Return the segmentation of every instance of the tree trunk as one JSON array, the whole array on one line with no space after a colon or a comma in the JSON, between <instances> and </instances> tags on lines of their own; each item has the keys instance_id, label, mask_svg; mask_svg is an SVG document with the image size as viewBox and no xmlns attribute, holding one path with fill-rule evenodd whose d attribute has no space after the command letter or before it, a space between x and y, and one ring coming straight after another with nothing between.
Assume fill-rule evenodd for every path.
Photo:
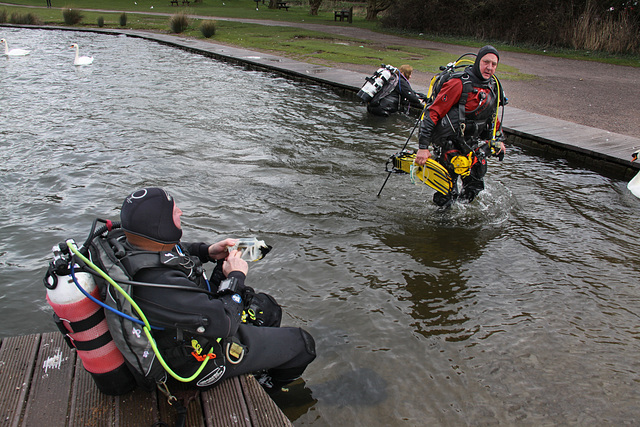
<instances>
[{"instance_id":1,"label":"tree trunk","mask_svg":"<svg viewBox=\"0 0 640 427\"><path fill-rule=\"evenodd\" d=\"M310 15L317 16L319 8L322 2L322 0L311 0L309 1L310 7Z\"/></svg>"},{"instance_id":2,"label":"tree trunk","mask_svg":"<svg viewBox=\"0 0 640 427\"><path fill-rule=\"evenodd\" d=\"M377 14L389 8L396 0L368 0L367 3L366 15L365 19L368 21L375 21L377 18Z\"/></svg>"},{"instance_id":3,"label":"tree trunk","mask_svg":"<svg viewBox=\"0 0 640 427\"><path fill-rule=\"evenodd\" d=\"M271 9L277 9L277 0L269 0L269 3L268 8Z\"/></svg>"}]
</instances>

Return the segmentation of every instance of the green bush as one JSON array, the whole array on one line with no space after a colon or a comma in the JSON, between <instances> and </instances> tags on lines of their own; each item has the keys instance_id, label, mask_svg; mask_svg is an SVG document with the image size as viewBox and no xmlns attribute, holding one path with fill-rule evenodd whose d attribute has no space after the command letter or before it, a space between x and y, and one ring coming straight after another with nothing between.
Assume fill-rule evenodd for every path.
<instances>
[{"instance_id":1,"label":"green bush","mask_svg":"<svg viewBox=\"0 0 640 427\"><path fill-rule=\"evenodd\" d=\"M104 19L101 15L99 18L98 16L97 23L98 27L102 28L103 26L104 28Z\"/></svg>"},{"instance_id":2,"label":"green bush","mask_svg":"<svg viewBox=\"0 0 640 427\"><path fill-rule=\"evenodd\" d=\"M216 29L215 22L210 20L206 20L201 23L200 28L201 33L202 33L205 38L209 38L216 34Z\"/></svg>"},{"instance_id":3,"label":"green bush","mask_svg":"<svg viewBox=\"0 0 640 427\"><path fill-rule=\"evenodd\" d=\"M84 17L79 10L69 9L71 8L65 8L63 11L63 15L64 21L66 25L75 25L81 22Z\"/></svg>"},{"instance_id":4,"label":"green bush","mask_svg":"<svg viewBox=\"0 0 640 427\"><path fill-rule=\"evenodd\" d=\"M8 18L7 12L6 9L2 9L4 10L0 11L0 23L6 23Z\"/></svg>"},{"instance_id":5,"label":"green bush","mask_svg":"<svg viewBox=\"0 0 640 427\"><path fill-rule=\"evenodd\" d=\"M189 22L188 16L185 13L181 12L174 15L170 18L170 28L173 33L181 33L188 28Z\"/></svg>"},{"instance_id":6,"label":"green bush","mask_svg":"<svg viewBox=\"0 0 640 427\"><path fill-rule=\"evenodd\" d=\"M42 23L38 16L32 13L22 14L13 12L11 15L9 22L15 24L38 25Z\"/></svg>"},{"instance_id":7,"label":"green bush","mask_svg":"<svg viewBox=\"0 0 640 427\"><path fill-rule=\"evenodd\" d=\"M126 13L122 13L120 16L120 26L125 27L127 23L127 17Z\"/></svg>"}]
</instances>

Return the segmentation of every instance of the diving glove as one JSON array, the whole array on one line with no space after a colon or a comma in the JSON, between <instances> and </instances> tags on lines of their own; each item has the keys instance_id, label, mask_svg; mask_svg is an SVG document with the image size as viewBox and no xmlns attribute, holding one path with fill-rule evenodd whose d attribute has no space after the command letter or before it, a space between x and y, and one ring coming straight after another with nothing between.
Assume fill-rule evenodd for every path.
<instances>
[{"instance_id":1,"label":"diving glove","mask_svg":"<svg viewBox=\"0 0 640 427\"><path fill-rule=\"evenodd\" d=\"M503 148L502 141L499 137L499 139L489 140L489 144L491 151L491 155L498 158L499 161L503 161L505 152Z\"/></svg>"}]
</instances>

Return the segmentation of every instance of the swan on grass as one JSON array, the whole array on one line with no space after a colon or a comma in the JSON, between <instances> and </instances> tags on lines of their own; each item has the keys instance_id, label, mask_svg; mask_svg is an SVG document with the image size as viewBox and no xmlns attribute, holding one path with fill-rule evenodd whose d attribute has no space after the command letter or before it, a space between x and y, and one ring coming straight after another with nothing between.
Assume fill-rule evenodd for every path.
<instances>
[{"instance_id":1,"label":"swan on grass","mask_svg":"<svg viewBox=\"0 0 640 427\"><path fill-rule=\"evenodd\" d=\"M5 46L5 50L4 55L9 56L24 56L29 54L31 50L19 49L13 49L9 50L8 44L6 40L4 39L0 39L0 44L4 44Z\"/></svg>"},{"instance_id":2,"label":"swan on grass","mask_svg":"<svg viewBox=\"0 0 640 427\"><path fill-rule=\"evenodd\" d=\"M79 56L79 46L75 43L70 46L71 48L75 48L76 53L75 54L74 65L90 65L93 61L93 57L81 56Z\"/></svg>"}]
</instances>

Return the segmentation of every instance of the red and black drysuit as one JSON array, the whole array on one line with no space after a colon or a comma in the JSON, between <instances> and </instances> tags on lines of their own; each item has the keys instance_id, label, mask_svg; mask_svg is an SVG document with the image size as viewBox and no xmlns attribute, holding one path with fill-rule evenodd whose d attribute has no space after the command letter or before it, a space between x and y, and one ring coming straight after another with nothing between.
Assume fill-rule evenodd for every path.
<instances>
[{"instance_id":1,"label":"red and black drysuit","mask_svg":"<svg viewBox=\"0 0 640 427\"><path fill-rule=\"evenodd\" d=\"M419 141L419 149L428 149L432 145L434 158L448 170L454 183L454 187L450 195L434 194L434 202L439 205L446 205L456 198L466 202L472 201L478 193L484 189L483 178L487 170L486 159L490 152L490 146L481 142L492 138L497 112L497 105L500 96L496 82L493 78L486 80L475 76L473 66L469 66L462 72L456 73L444 83L432 104L428 107L420 126ZM473 162L469 176L462 177L462 189L458 195L457 177L450 160L457 155L466 156L469 152L473 152ZM501 126L498 120L497 127L500 132ZM460 123L464 123L464 130L461 129Z\"/></svg>"}]
</instances>

